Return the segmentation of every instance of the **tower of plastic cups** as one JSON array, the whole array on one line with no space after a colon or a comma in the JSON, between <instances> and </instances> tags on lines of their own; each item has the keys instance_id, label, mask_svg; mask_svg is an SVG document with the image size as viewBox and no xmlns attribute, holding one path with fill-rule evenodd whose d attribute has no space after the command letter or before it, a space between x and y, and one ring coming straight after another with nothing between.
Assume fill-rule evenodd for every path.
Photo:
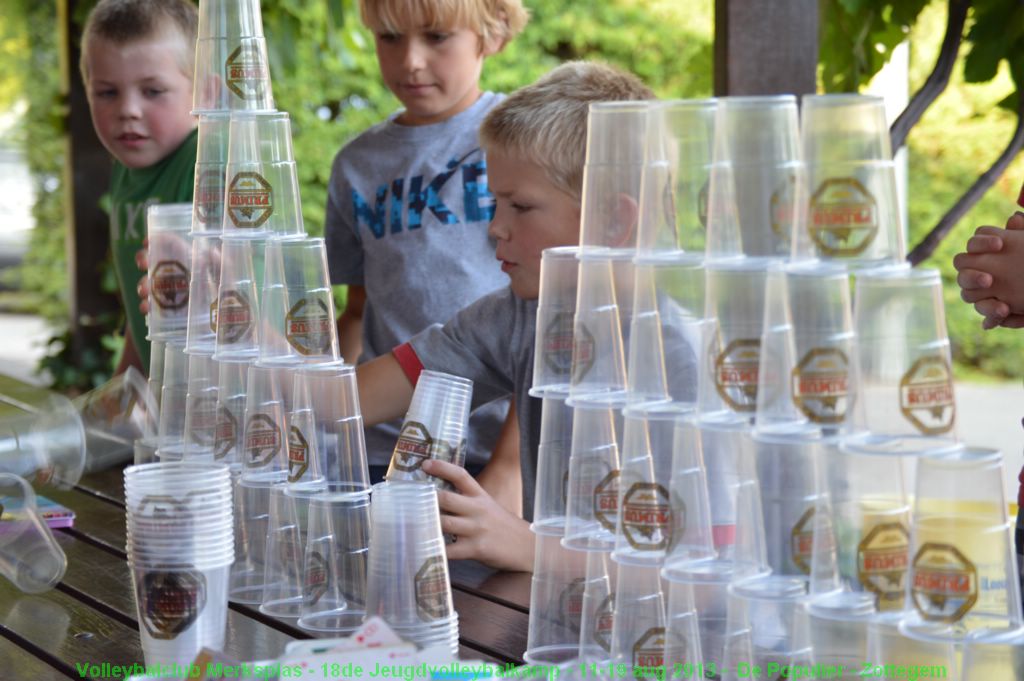
<instances>
[{"instance_id":1,"label":"tower of plastic cups","mask_svg":"<svg viewBox=\"0 0 1024 681\"><path fill-rule=\"evenodd\" d=\"M366 614L380 616L401 637L422 647L445 646L455 655L458 649L458 616L453 607L447 560L441 528L436 489L432 485L395 482L384 482L372 487L373 502L370 507L370 534L366 594Z\"/></svg>"},{"instance_id":2,"label":"tower of plastic cups","mask_svg":"<svg viewBox=\"0 0 1024 681\"><path fill-rule=\"evenodd\" d=\"M266 40L264 36L259 0L201 0L199 8L199 23L196 50L193 105L193 114L229 111L266 111L274 108Z\"/></svg>"},{"instance_id":3,"label":"tower of plastic cups","mask_svg":"<svg viewBox=\"0 0 1024 681\"><path fill-rule=\"evenodd\" d=\"M125 496L127 511L127 551L136 601L142 646L147 665L189 664L201 648L222 649L225 639L229 572L234 558L234 548L230 473L225 465L194 462L170 462L128 467L125 471Z\"/></svg>"},{"instance_id":4,"label":"tower of plastic cups","mask_svg":"<svg viewBox=\"0 0 1024 681\"><path fill-rule=\"evenodd\" d=\"M437 459L461 465L466 440L468 419L473 387L472 381L454 375L431 371L422 371L419 376L409 408L405 416L385 479L392 482L407 481L425 482L431 479L422 468L423 462L429 459ZM435 479L435 484L440 484L441 480Z\"/></svg>"},{"instance_id":5,"label":"tower of plastic cups","mask_svg":"<svg viewBox=\"0 0 1024 681\"><path fill-rule=\"evenodd\" d=\"M806 95L801 98L801 130L808 180L806 230L800 234L800 248L809 247L819 259L840 261L853 269L902 262L905 256L904 234L896 189L895 169L890 143L889 127L886 121L884 101L881 97L854 94Z\"/></svg>"}]
</instances>

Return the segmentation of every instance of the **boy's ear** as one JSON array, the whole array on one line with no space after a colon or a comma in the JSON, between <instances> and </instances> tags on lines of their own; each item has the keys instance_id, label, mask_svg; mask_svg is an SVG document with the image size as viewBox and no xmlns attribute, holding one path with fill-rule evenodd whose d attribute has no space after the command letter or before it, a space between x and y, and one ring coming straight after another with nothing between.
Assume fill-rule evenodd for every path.
<instances>
[{"instance_id":1,"label":"boy's ear","mask_svg":"<svg viewBox=\"0 0 1024 681\"><path fill-rule=\"evenodd\" d=\"M505 37L507 33L507 14L503 11L499 11L499 18L501 25L506 29L501 31L499 35L492 32L489 38L481 41L482 55L485 57L493 55L501 51L504 47L506 42Z\"/></svg>"},{"instance_id":2,"label":"boy's ear","mask_svg":"<svg viewBox=\"0 0 1024 681\"><path fill-rule=\"evenodd\" d=\"M609 234L609 247L625 247L633 244L639 217L639 205L635 198L624 193L618 193L613 200L611 225L613 233Z\"/></svg>"}]
</instances>

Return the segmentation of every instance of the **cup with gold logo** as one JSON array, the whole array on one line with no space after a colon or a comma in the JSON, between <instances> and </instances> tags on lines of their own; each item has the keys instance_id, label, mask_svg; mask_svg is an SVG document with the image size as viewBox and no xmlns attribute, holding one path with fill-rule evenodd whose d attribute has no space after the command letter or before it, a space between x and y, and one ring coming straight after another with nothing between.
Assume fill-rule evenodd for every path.
<instances>
[{"instance_id":1,"label":"cup with gold logo","mask_svg":"<svg viewBox=\"0 0 1024 681\"><path fill-rule=\"evenodd\" d=\"M694 584L664 580L661 585L665 591L666 606L665 661L666 669L680 672L682 676L704 675L715 674L718 670L705 670L700 621L700 615L697 610L697 595L699 591ZM707 613L706 608L701 609Z\"/></svg>"},{"instance_id":2,"label":"cup with gold logo","mask_svg":"<svg viewBox=\"0 0 1024 681\"><path fill-rule=\"evenodd\" d=\"M287 485L277 485L271 488L265 560L264 582L260 612L277 617L298 618L302 613L305 545L310 497L292 494Z\"/></svg>"},{"instance_id":3,"label":"cup with gold logo","mask_svg":"<svg viewBox=\"0 0 1024 681\"><path fill-rule=\"evenodd\" d=\"M327 272L326 254L323 238L298 238L294 239L272 239L267 242L265 257L265 270L262 287L260 320L262 325L259 352L260 361L287 362L298 365L337 361L339 356L333 296Z\"/></svg>"},{"instance_id":4,"label":"cup with gold logo","mask_svg":"<svg viewBox=\"0 0 1024 681\"><path fill-rule=\"evenodd\" d=\"M289 365L266 365L254 364L249 367L247 381L247 396L244 417L241 458L242 462L242 482L270 487L287 481L288 471L288 440L289 432L288 415L292 408L293 371Z\"/></svg>"},{"instance_id":5,"label":"cup with gold logo","mask_svg":"<svg viewBox=\"0 0 1024 681\"><path fill-rule=\"evenodd\" d=\"M579 248L574 246L543 249L541 259L540 282L537 316L533 378L529 394L535 397L542 397L550 393L568 393L572 377L572 362L574 347L574 323L576 307L579 264Z\"/></svg>"},{"instance_id":6,"label":"cup with gold logo","mask_svg":"<svg viewBox=\"0 0 1024 681\"><path fill-rule=\"evenodd\" d=\"M580 652L581 628L589 553L565 548L557 536L536 534L535 558L531 586L527 644L523 657L529 664L552 665L576 659Z\"/></svg>"},{"instance_id":7,"label":"cup with gold logo","mask_svg":"<svg viewBox=\"0 0 1024 681\"><path fill-rule=\"evenodd\" d=\"M615 546L620 490L620 467L619 444L622 432L622 410L607 405L602 402L592 403L581 401L574 404L573 427L568 470L564 547L575 550L612 550Z\"/></svg>"},{"instance_id":8,"label":"cup with gold logo","mask_svg":"<svg viewBox=\"0 0 1024 681\"><path fill-rule=\"evenodd\" d=\"M910 544L906 614L900 629L906 635L925 640L961 640L978 632L1019 628L1023 624L1018 576L1010 522L1003 492L1003 460L999 450L964 447L954 451L919 457L917 464L917 476Z\"/></svg>"},{"instance_id":9,"label":"cup with gold logo","mask_svg":"<svg viewBox=\"0 0 1024 681\"><path fill-rule=\"evenodd\" d=\"M213 442L213 460L229 465L235 471L241 471L243 466L245 411L248 392L247 388L250 363L215 362L217 369L217 400Z\"/></svg>"},{"instance_id":10,"label":"cup with gold logo","mask_svg":"<svg viewBox=\"0 0 1024 681\"><path fill-rule=\"evenodd\" d=\"M222 362L248 362L256 360L259 356L260 298L264 268L266 245L263 240L250 240L224 239L221 244L222 264L215 308L211 307L209 323L215 330L216 337L213 358Z\"/></svg>"},{"instance_id":11,"label":"cup with gold logo","mask_svg":"<svg viewBox=\"0 0 1024 681\"><path fill-rule=\"evenodd\" d=\"M219 363L212 359L211 355L194 354L189 356L188 387L185 406L183 459L194 459L213 460L215 451L218 419Z\"/></svg>"},{"instance_id":12,"label":"cup with gold logo","mask_svg":"<svg viewBox=\"0 0 1024 681\"><path fill-rule=\"evenodd\" d=\"M604 664L610 663L615 611L615 596L618 577L618 563L611 558L611 553L604 551L588 551L586 555L586 569L585 580L582 591L582 606L580 615L579 650L579 659L589 663Z\"/></svg>"},{"instance_id":13,"label":"cup with gold logo","mask_svg":"<svg viewBox=\"0 0 1024 681\"><path fill-rule=\"evenodd\" d=\"M192 242L192 274L189 285L188 306L188 321L186 335L186 353L213 353L215 349L217 330L216 324L218 297L221 273L221 240L219 236L195 235Z\"/></svg>"},{"instance_id":14,"label":"cup with gold logo","mask_svg":"<svg viewBox=\"0 0 1024 681\"><path fill-rule=\"evenodd\" d=\"M846 439L846 446L860 448L867 452L922 453L955 448L958 439L951 353L946 326L941 279L938 271L895 266L858 272L855 279L854 327L857 347L852 386L857 399L850 414L852 435Z\"/></svg>"},{"instance_id":15,"label":"cup with gold logo","mask_svg":"<svg viewBox=\"0 0 1024 681\"><path fill-rule=\"evenodd\" d=\"M0 472L12 474L38 485L48 484L61 488L68 488L78 482L84 470L87 455L86 438L81 416L73 403L65 397L47 390L25 385L8 389L5 402L0 403Z\"/></svg>"},{"instance_id":16,"label":"cup with gold logo","mask_svg":"<svg viewBox=\"0 0 1024 681\"><path fill-rule=\"evenodd\" d=\"M148 272L150 289L149 298L149 312L147 316L148 339L183 339L186 333L190 282L192 265L191 204L182 203L178 204L156 204L149 207L146 211L148 243L147 254L149 266Z\"/></svg>"},{"instance_id":17,"label":"cup with gold logo","mask_svg":"<svg viewBox=\"0 0 1024 681\"><path fill-rule=\"evenodd\" d=\"M235 110L271 110L275 107L272 95L266 40L264 36L260 6L257 0L234 1L230 0L201 0L199 10L199 22L196 49L193 108L193 114Z\"/></svg>"},{"instance_id":18,"label":"cup with gold logo","mask_svg":"<svg viewBox=\"0 0 1024 681\"><path fill-rule=\"evenodd\" d=\"M841 261L852 268L902 262L905 256L904 234L896 187L896 180L884 100L877 96L853 94L803 95L801 130L808 175L807 226L801 237L821 259Z\"/></svg>"},{"instance_id":19,"label":"cup with gold logo","mask_svg":"<svg viewBox=\"0 0 1024 681\"><path fill-rule=\"evenodd\" d=\"M197 147L197 156L192 208L192 222L191 229L193 235L220 235L223 225L225 193L225 178L229 136L230 116L227 112L202 114L198 116Z\"/></svg>"},{"instance_id":20,"label":"cup with gold logo","mask_svg":"<svg viewBox=\"0 0 1024 681\"><path fill-rule=\"evenodd\" d=\"M613 664L627 664L636 679L657 679L660 670L664 669L667 640L665 597L658 566L631 565L620 562L617 572L617 581L615 591L615 608L610 656Z\"/></svg>"}]
</instances>

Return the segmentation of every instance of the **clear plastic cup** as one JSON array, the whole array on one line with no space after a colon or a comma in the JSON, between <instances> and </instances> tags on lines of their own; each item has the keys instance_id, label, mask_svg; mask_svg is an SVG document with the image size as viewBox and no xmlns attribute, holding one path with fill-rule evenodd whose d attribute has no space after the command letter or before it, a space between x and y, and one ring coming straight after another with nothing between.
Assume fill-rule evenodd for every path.
<instances>
[{"instance_id":1,"label":"clear plastic cup","mask_svg":"<svg viewBox=\"0 0 1024 681\"><path fill-rule=\"evenodd\" d=\"M77 483L82 474L86 460L86 436L78 410L66 397L40 389L31 391L23 395L4 395L0 401L0 471L20 476L38 484L49 484L66 489Z\"/></svg>"},{"instance_id":2,"label":"clear plastic cup","mask_svg":"<svg viewBox=\"0 0 1024 681\"><path fill-rule=\"evenodd\" d=\"M569 465L573 431L574 409L566 404L566 395L547 394L542 402L540 439L538 449L537 478L534 498L535 502L531 529L534 533L561 537L565 534Z\"/></svg>"},{"instance_id":3,"label":"clear plastic cup","mask_svg":"<svg viewBox=\"0 0 1024 681\"><path fill-rule=\"evenodd\" d=\"M309 498L290 495L285 485L272 487L270 496L269 525L266 549L263 598L259 609L263 614L286 618L298 618L301 614L304 597L304 566L306 527L305 522L308 516Z\"/></svg>"},{"instance_id":4,"label":"clear plastic cup","mask_svg":"<svg viewBox=\"0 0 1024 681\"><path fill-rule=\"evenodd\" d=\"M323 238L286 239L273 239L268 242L266 252L266 268L261 295L261 322L263 326L260 338L259 358L264 362L318 363L336 361L340 358L338 344L333 297L327 270L326 253Z\"/></svg>"},{"instance_id":5,"label":"clear plastic cup","mask_svg":"<svg viewBox=\"0 0 1024 681\"><path fill-rule=\"evenodd\" d=\"M263 600L263 590L265 578L265 566L269 519L269 510L271 487L261 484L248 484L238 475L235 481L234 491L235 543L235 561L231 569L229 598L233 602L259 606Z\"/></svg>"},{"instance_id":6,"label":"clear plastic cup","mask_svg":"<svg viewBox=\"0 0 1024 681\"><path fill-rule=\"evenodd\" d=\"M536 535L535 559L531 586L527 644L523 657L529 665L550 665L559 664L577 658L579 654L584 591L588 553L565 548L554 535Z\"/></svg>"},{"instance_id":7,"label":"clear plastic cup","mask_svg":"<svg viewBox=\"0 0 1024 681\"><path fill-rule=\"evenodd\" d=\"M591 551L586 553L586 569L584 585L582 591L582 604L579 619L579 658L581 662L601 665L610 663L615 613L615 592L618 581L618 563L612 560L610 551Z\"/></svg>"},{"instance_id":8,"label":"clear plastic cup","mask_svg":"<svg viewBox=\"0 0 1024 681\"><path fill-rule=\"evenodd\" d=\"M633 310L629 336L628 375L628 399L631 405L643 405L667 411L682 413L691 410L697 401L698 361L702 340L705 302L703 257L680 253L655 260L636 259Z\"/></svg>"},{"instance_id":9,"label":"clear plastic cup","mask_svg":"<svg viewBox=\"0 0 1024 681\"><path fill-rule=\"evenodd\" d=\"M572 359L574 344L574 320L576 308L579 262L577 257L580 251L578 247L545 248L541 256L540 284L538 301L533 378L530 394L535 397L542 397L550 392L565 393L569 391L572 375Z\"/></svg>"},{"instance_id":10,"label":"clear plastic cup","mask_svg":"<svg viewBox=\"0 0 1024 681\"><path fill-rule=\"evenodd\" d=\"M370 486L363 421L358 396L355 370L353 366L336 362L304 367L295 372L294 384L295 406L290 416L289 465L288 483L293 493L314 493L322 491L330 493L367 492Z\"/></svg>"},{"instance_id":11,"label":"clear plastic cup","mask_svg":"<svg viewBox=\"0 0 1024 681\"><path fill-rule=\"evenodd\" d=\"M588 119L586 162L584 168L580 244L584 251L632 253L636 246L640 199L640 188L646 150L649 101L619 101L615 102L596 102L591 104Z\"/></svg>"},{"instance_id":12,"label":"clear plastic cup","mask_svg":"<svg viewBox=\"0 0 1024 681\"><path fill-rule=\"evenodd\" d=\"M896 173L891 151L889 126L886 119L884 99L876 96L852 94L806 95L802 97L802 136L809 181L807 237L819 258L838 260L855 267L903 262L905 256L905 246L896 186Z\"/></svg>"},{"instance_id":13,"label":"clear plastic cup","mask_svg":"<svg viewBox=\"0 0 1024 681\"><path fill-rule=\"evenodd\" d=\"M906 615L900 629L905 635L927 640L961 640L973 632L1012 629L1022 627L1022 607L1011 525L1004 496L1002 454L995 449L964 448L956 452L919 457L911 534Z\"/></svg>"},{"instance_id":14,"label":"clear plastic cup","mask_svg":"<svg viewBox=\"0 0 1024 681\"><path fill-rule=\"evenodd\" d=\"M677 570L684 574L687 566L695 562L712 560L718 556L710 508L708 478L702 453L701 432L694 418L682 417L675 422L669 490L673 522L671 541L666 549L664 576L669 579L675 578Z\"/></svg>"},{"instance_id":15,"label":"clear plastic cup","mask_svg":"<svg viewBox=\"0 0 1024 681\"><path fill-rule=\"evenodd\" d=\"M697 678L725 678L730 669L726 665L726 647L728 628L729 587L735 575L731 570L696 570L684 576L680 572L675 576L686 577L680 580L668 579L667 570L662 570L670 593L666 615L669 645L675 648L700 646L699 657L685 661L690 663L690 676ZM697 629L692 643L680 640L680 631L691 631ZM693 665L698 664L703 665L698 668Z\"/></svg>"},{"instance_id":16,"label":"clear plastic cup","mask_svg":"<svg viewBox=\"0 0 1024 681\"><path fill-rule=\"evenodd\" d=\"M184 339L188 320L188 308L192 250L190 233L192 216L192 205L187 203L150 205L146 212L148 243L147 253L149 266L148 273L150 283L149 310L147 317L148 339Z\"/></svg>"},{"instance_id":17,"label":"clear plastic cup","mask_svg":"<svg viewBox=\"0 0 1024 681\"><path fill-rule=\"evenodd\" d=\"M185 352L190 353L210 354L215 350L217 331L217 310L222 264L221 239L217 236L203 235L194 235L192 245L192 276L189 289L188 323L187 328Z\"/></svg>"},{"instance_id":18,"label":"clear plastic cup","mask_svg":"<svg viewBox=\"0 0 1024 681\"><path fill-rule=\"evenodd\" d=\"M802 233L802 213L805 203L805 169L801 153L796 98L791 95L733 96L718 99L715 123L714 167L711 176L707 258L714 260L738 256L775 259L800 258L810 255L797 248L800 244L793 238Z\"/></svg>"},{"instance_id":19,"label":"clear plastic cup","mask_svg":"<svg viewBox=\"0 0 1024 681\"><path fill-rule=\"evenodd\" d=\"M183 459L195 459L214 460L218 420L219 364L209 355L192 354L189 358L188 388L185 406L184 430L185 436Z\"/></svg>"},{"instance_id":20,"label":"clear plastic cup","mask_svg":"<svg viewBox=\"0 0 1024 681\"><path fill-rule=\"evenodd\" d=\"M703 417L744 422L750 421L755 414L758 392L759 371L762 357L761 338L763 329L765 293L768 261L761 258L707 263L707 315L715 321L705 327L710 354L704 361L699 399Z\"/></svg>"},{"instance_id":21,"label":"clear plastic cup","mask_svg":"<svg viewBox=\"0 0 1024 681\"><path fill-rule=\"evenodd\" d=\"M849 275L842 266L828 263L805 263L775 269L768 274L761 352L772 361L761 364L755 425L757 431L796 435L803 432L816 431L829 435L845 432L855 398L850 385L851 358L855 349L850 298Z\"/></svg>"},{"instance_id":22,"label":"clear plastic cup","mask_svg":"<svg viewBox=\"0 0 1024 681\"><path fill-rule=\"evenodd\" d=\"M185 419L187 403L190 355L185 353L185 345L178 342L170 341L165 345L164 375L157 433L158 447L158 456L164 460L180 460L184 454L185 432Z\"/></svg>"},{"instance_id":23,"label":"clear plastic cup","mask_svg":"<svg viewBox=\"0 0 1024 681\"><path fill-rule=\"evenodd\" d=\"M217 362L217 417L214 436L213 455L214 460L228 465L233 469L240 470L243 465L245 411L247 396L248 375L250 364L244 363Z\"/></svg>"},{"instance_id":24,"label":"clear plastic cup","mask_svg":"<svg viewBox=\"0 0 1024 681\"><path fill-rule=\"evenodd\" d=\"M565 534L562 542L567 549L609 551L614 548L618 512L620 461L618 444L622 430L622 412L603 404L580 403L574 405L573 432L569 462L568 490L566 508Z\"/></svg>"},{"instance_id":25,"label":"clear plastic cup","mask_svg":"<svg viewBox=\"0 0 1024 681\"><path fill-rule=\"evenodd\" d=\"M290 389L293 377L289 366L263 366L254 364L249 367L247 383L247 397L245 411L242 458L243 463L242 480L247 483L269 486L285 482L288 475L288 437L289 431L287 417L291 406L284 389Z\"/></svg>"},{"instance_id":26,"label":"clear plastic cup","mask_svg":"<svg viewBox=\"0 0 1024 681\"><path fill-rule=\"evenodd\" d=\"M274 111L274 106L267 43L263 35L253 36L237 35L237 28L230 28L231 37L199 37L196 43L195 74L193 86L193 115L233 111Z\"/></svg>"},{"instance_id":27,"label":"clear plastic cup","mask_svg":"<svg viewBox=\"0 0 1024 681\"><path fill-rule=\"evenodd\" d=\"M223 227L224 205L226 193L226 170L230 115L226 113L207 113L198 116L197 157L193 198L192 235L220 235Z\"/></svg>"},{"instance_id":28,"label":"clear plastic cup","mask_svg":"<svg viewBox=\"0 0 1024 681\"><path fill-rule=\"evenodd\" d=\"M661 585L660 570L658 566L628 565L620 563L618 570L615 594L615 611L612 635L611 657L612 663L627 664L636 678L656 678L658 669L665 665L664 653L667 641L665 598Z\"/></svg>"},{"instance_id":29,"label":"clear plastic cup","mask_svg":"<svg viewBox=\"0 0 1024 681\"><path fill-rule=\"evenodd\" d=\"M216 338L213 357L218 361L245 362L257 360L259 351L260 300L259 296L264 268L265 242L257 240L224 239L221 244L222 254L221 276L215 316Z\"/></svg>"},{"instance_id":30,"label":"clear plastic cup","mask_svg":"<svg viewBox=\"0 0 1024 681\"><path fill-rule=\"evenodd\" d=\"M969 638L964 644L962 671L960 677L961 681L1016 681L1024 676L1024 629L1012 629L988 635Z\"/></svg>"},{"instance_id":31,"label":"clear plastic cup","mask_svg":"<svg viewBox=\"0 0 1024 681\"><path fill-rule=\"evenodd\" d=\"M669 549L673 544L673 534L679 522L673 517L679 506L673 507L667 482L671 479L677 416L670 414L654 414L629 407L624 413L623 439L619 483L618 518L613 559L622 565L661 566Z\"/></svg>"},{"instance_id":32,"label":"clear plastic cup","mask_svg":"<svg viewBox=\"0 0 1024 681\"><path fill-rule=\"evenodd\" d=\"M666 606L665 643L664 661L666 668L666 677L669 673L686 678L700 678L705 675L705 670L700 630L700 623L696 605L695 590L693 584L664 581L661 588L665 591ZM707 669L707 673L714 674L718 671Z\"/></svg>"},{"instance_id":33,"label":"clear plastic cup","mask_svg":"<svg viewBox=\"0 0 1024 681\"><path fill-rule=\"evenodd\" d=\"M807 614L808 629L812 651L812 664L835 668L842 666L844 670L862 670L865 662L869 659L867 653L869 623L876 614L873 607L868 605L859 611L848 610L840 612L809 608Z\"/></svg>"},{"instance_id":34,"label":"clear plastic cup","mask_svg":"<svg viewBox=\"0 0 1024 681\"><path fill-rule=\"evenodd\" d=\"M162 390L166 342L159 340L150 340L150 362L147 377L147 381L150 391L154 398L156 405L159 411Z\"/></svg>"},{"instance_id":35,"label":"clear plastic cup","mask_svg":"<svg viewBox=\"0 0 1024 681\"><path fill-rule=\"evenodd\" d=\"M85 433L86 447L85 471L99 470L133 459L135 440L154 434L156 427L157 409L155 400L149 391L147 381L135 368L129 367L125 372L114 377L103 385L74 399L73 404L79 413Z\"/></svg>"},{"instance_id":36,"label":"clear plastic cup","mask_svg":"<svg viewBox=\"0 0 1024 681\"><path fill-rule=\"evenodd\" d=\"M603 400L611 404L624 405L627 395L626 364L627 350L625 342L630 326L633 282L634 278L632 253L625 252L589 257L584 250L579 261L579 281L573 335L572 371L570 391L570 399Z\"/></svg>"},{"instance_id":37,"label":"clear plastic cup","mask_svg":"<svg viewBox=\"0 0 1024 681\"><path fill-rule=\"evenodd\" d=\"M298 623L301 628L320 633L348 633L359 627L365 617L367 556L369 544L369 491L319 495L310 499L308 528L304 565L302 613Z\"/></svg>"},{"instance_id":38,"label":"clear plastic cup","mask_svg":"<svg viewBox=\"0 0 1024 681\"><path fill-rule=\"evenodd\" d=\"M471 380L441 372L423 371L419 376L411 402L405 417L386 477L390 481L424 481L431 478L420 468L424 460L438 459L454 463L458 452L464 445L473 385Z\"/></svg>"},{"instance_id":39,"label":"clear plastic cup","mask_svg":"<svg viewBox=\"0 0 1024 681\"><path fill-rule=\"evenodd\" d=\"M226 192L223 234L225 238L266 239L272 236L303 236L305 232L302 218L296 167L293 156L290 120L287 113L274 111L258 113L232 113L230 123L228 161L226 168Z\"/></svg>"},{"instance_id":40,"label":"clear plastic cup","mask_svg":"<svg viewBox=\"0 0 1024 681\"><path fill-rule=\"evenodd\" d=\"M637 248L637 257L644 258L676 255L683 251L703 254L706 246L707 212L717 99L674 100L651 103L648 114L647 134L648 144L641 185Z\"/></svg>"},{"instance_id":41,"label":"clear plastic cup","mask_svg":"<svg viewBox=\"0 0 1024 681\"><path fill-rule=\"evenodd\" d=\"M812 654L804 611L806 592L800 584L775 581L778 590L766 590L759 582L764 578L736 581L729 586L727 632L724 653L725 666L728 671L723 677L729 679L744 678L743 669L758 667L766 678L778 678L786 667L795 668L810 666Z\"/></svg>"},{"instance_id":42,"label":"clear plastic cup","mask_svg":"<svg viewBox=\"0 0 1024 681\"><path fill-rule=\"evenodd\" d=\"M57 584L63 576L67 565L66 557L37 508L35 494L30 484L20 477L9 473L0 473L0 537L0 574L11 582L21 591L27 593L41 593L47 591Z\"/></svg>"},{"instance_id":43,"label":"clear plastic cup","mask_svg":"<svg viewBox=\"0 0 1024 681\"><path fill-rule=\"evenodd\" d=\"M858 398L853 410L851 431L865 434L860 439L848 438L848 446L858 446L866 451L915 453L954 448L957 442L956 411L950 345L946 329L941 279L937 270L894 267L859 272L856 278L854 321L858 349L854 375L854 390Z\"/></svg>"},{"instance_id":44,"label":"clear plastic cup","mask_svg":"<svg viewBox=\"0 0 1024 681\"><path fill-rule=\"evenodd\" d=\"M956 679L959 668L957 646L952 642L938 642L922 641L907 637L900 632L898 627L903 615L896 613L888 613L871 620L868 625L868 649L865 661L868 665L867 672L874 676L884 677L887 668L931 668L944 671L943 675L951 679Z\"/></svg>"}]
</instances>

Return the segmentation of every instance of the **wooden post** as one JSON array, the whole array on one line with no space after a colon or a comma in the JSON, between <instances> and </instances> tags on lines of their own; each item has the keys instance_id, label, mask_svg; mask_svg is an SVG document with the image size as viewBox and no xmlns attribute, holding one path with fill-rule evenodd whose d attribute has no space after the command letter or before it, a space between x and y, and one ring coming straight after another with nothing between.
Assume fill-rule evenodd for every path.
<instances>
[{"instance_id":1,"label":"wooden post","mask_svg":"<svg viewBox=\"0 0 1024 681\"><path fill-rule=\"evenodd\" d=\"M798 94L814 93L816 89L819 17L818 0L715 0L714 73L715 96L735 95Z\"/></svg>"},{"instance_id":2,"label":"wooden post","mask_svg":"<svg viewBox=\"0 0 1024 681\"><path fill-rule=\"evenodd\" d=\"M92 4L81 0L58 0L58 21L60 29L61 86L66 105L66 158L63 177L65 196L66 251L69 283L69 306L74 358L78 361L87 347L96 347L103 332L101 319L118 310L120 303L116 297L101 290L101 266L107 259L110 244L108 215L99 207L99 199L108 190L111 167L110 156L100 142L93 129L84 87L79 70L80 32L73 20L79 5Z\"/></svg>"}]
</instances>

